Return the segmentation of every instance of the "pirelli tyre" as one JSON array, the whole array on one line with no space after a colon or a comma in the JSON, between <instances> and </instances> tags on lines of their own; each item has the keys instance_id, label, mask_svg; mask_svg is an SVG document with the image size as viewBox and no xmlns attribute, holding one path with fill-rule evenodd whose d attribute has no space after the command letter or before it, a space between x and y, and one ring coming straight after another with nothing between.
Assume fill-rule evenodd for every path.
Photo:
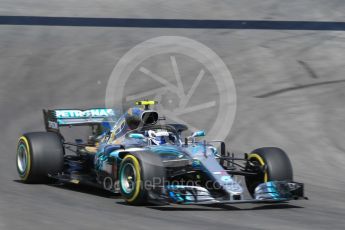
<instances>
[{"instance_id":1,"label":"pirelli tyre","mask_svg":"<svg viewBox=\"0 0 345 230\"><path fill-rule=\"evenodd\" d=\"M257 176L247 176L245 179L247 188L249 193L253 196L255 189L259 184L270 181L285 181L289 182L293 181L293 171L291 163L287 155L284 151L279 148L273 147L263 147L265 148L254 149L248 156L248 160L247 167L249 170L254 167L255 168L260 168L261 170Z\"/></svg>"},{"instance_id":2,"label":"pirelli tyre","mask_svg":"<svg viewBox=\"0 0 345 230\"><path fill-rule=\"evenodd\" d=\"M159 195L163 187L164 179L164 168L162 164L161 158L157 155L153 153L147 152L140 152L136 153L130 153L124 156L121 162L119 170L119 185L121 194L127 203L131 205L144 205L150 203L160 203L160 198ZM163 199L161 203L164 203Z\"/></svg>"},{"instance_id":3,"label":"pirelli tyre","mask_svg":"<svg viewBox=\"0 0 345 230\"><path fill-rule=\"evenodd\" d=\"M47 182L48 174L52 174L60 172L63 170L64 158L64 151L62 141L59 135L55 133L49 132L31 132L23 135L19 138L17 146L16 165L19 176L22 181L28 183L40 183Z\"/></svg>"}]
</instances>

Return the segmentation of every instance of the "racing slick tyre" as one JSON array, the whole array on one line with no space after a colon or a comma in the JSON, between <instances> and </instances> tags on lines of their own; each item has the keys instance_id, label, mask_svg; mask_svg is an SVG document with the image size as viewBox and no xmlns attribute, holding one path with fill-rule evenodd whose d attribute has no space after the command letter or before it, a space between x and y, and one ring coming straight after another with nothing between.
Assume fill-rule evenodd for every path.
<instances>
[{"instance_id":1,"label":"racing slick tyre","mask_svg":"<svg viewBox=\"0 0 345 230\"><path fill-rule=\"evenodd\" d=\"M159 200L163 199L159 196L162 190L165 176L164 169L162 162L160 157L154 154L147 152L141 152L137 153L131 153L124 156L121 162L119 172L119 183L120 191L123 197L128 204L133 205L144 205L150 203L161 203L165 202Z\"/></svg>"},{"instance_id":2,"label":"racing slick tyre","mask_svg":"<svg viewBox=\"0 0 345 230\"><path fill-rule=\"evenodd\" d=\"M270 181L285 181L289 182L293 181L293 171L291 163L287 155L284 151L279 148L271 147L266 147L262 148L256 149L249 154L248 157L247 169L256 168L256 169L260 168L261 169L257 176L246 176L245 180L247 188L250 194L254 197L254 193L255 189L259 184Z\"/></svg>"},{"instance_id":3,"label":"racing slick tyre","mask_svg":"<svg viewBox=\"0 0 345 230\"><path fill-rule=\"evenodd\" d=\"M33 132L24 134L20 137L17 146L17 151L16 160L17 170L20 178L23 182L30 183L42 183L48 181L48 174L52 174L60 172L63 170L64 160L64 151L61 138L58 134L50 132Z\"/></svg>"}]
</instances>

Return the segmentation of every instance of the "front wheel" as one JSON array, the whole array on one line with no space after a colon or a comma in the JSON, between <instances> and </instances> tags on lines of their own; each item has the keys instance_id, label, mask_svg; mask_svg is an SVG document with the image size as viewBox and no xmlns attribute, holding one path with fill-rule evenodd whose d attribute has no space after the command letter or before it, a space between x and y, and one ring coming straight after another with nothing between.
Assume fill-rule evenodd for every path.
<instances>
[{"instance_id":1,"label":"front wheel","mask_svg":"<svg viewBox=\"0 0 345 230\"><path fill-rule=\"evenodd\" d=\"M255 189L259 184L264 183L270 181L285 181L289 182L293 181L293 171L291 163L287 155L284 151L279 148L271 147L263 147L265 148L260 148L253 151L249 154L248 159L247 167L249 170L253 168L260 169L257 176L247 176L245 179L248 191L253 197Z\"/></svg>"},{"instance_id":2,"label":"front wheel","mask_svg":"<svg viewBox=\"0 0 345 230\"><path fill-rule=\"evenodd\" d=\"M142 173L140 163L137 157L133 155L126 155L121 163L120 170L119 178L120 190L122 195L129 204L141 204L145 202L145 191L142 185Z\"/></svg>"},{"instance_id":3,"label":"front wheel","mask_svg":"<svg viewBox=\"0 0 345 230\"><path fill-rule=\"evenodd\" d=\"M137 153L130 153L124 156L121 162L119 170L119 183L120 191L125 200L128 204L135 205L142 205L155 202L160 202L160 198L161 190L163 186L165 175L165 171L160 157L153 153L147 152L139 152Z\"/></svg>"}]
</instances>

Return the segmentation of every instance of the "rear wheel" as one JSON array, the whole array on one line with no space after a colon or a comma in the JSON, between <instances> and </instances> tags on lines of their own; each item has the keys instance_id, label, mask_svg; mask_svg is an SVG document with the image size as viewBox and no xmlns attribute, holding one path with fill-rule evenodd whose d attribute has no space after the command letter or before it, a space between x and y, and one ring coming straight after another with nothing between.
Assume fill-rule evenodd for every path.
<instances>
[{"instance_id":1,"label":"rear wheel","mask_svg":"<svg viewBox=\"0 0 345 230\"><path fill-rule=\"evenodd\" d=\"M19 139L17 146L17 151L16 164L18 173L21 180L27 183L37 183L46 182L48 178L48 173L54 174L62 171L63 167L64 157L64 152L62 142L60 137L56 133L44 132L34 132L22 135Z\"/></svg>"},{"instance_id":2,"label":"rear wheel","mask_svg":"<svg viewBox=\"0 0 345 230\"><path fill-rule=\"evenodd\" d=\"M248 191L253 197L255 189L259 184L270 181L285 181L289 182L293 181L293 172L291 163L287 155L284 151L279 148L271 147L267 147L254 150L248 157L248 162L247 167L249 170L253 169L261 169L257 176L247 176L245 179Z\"/></svg>"}]
</instances>

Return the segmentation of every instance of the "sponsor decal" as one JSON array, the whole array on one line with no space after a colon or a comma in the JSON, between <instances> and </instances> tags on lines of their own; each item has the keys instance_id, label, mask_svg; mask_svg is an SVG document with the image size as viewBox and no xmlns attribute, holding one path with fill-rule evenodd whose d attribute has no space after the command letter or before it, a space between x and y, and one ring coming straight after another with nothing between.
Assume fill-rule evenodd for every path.
<instances>
[{"instance_id":1,"label":"sponsor decal","mask_svg":"<svg viewBox=\"0 0 345 230\"><path fill-rule=\"evenodd\" d=\"M48 127L54 129L58 129L58 124L56 122L48 121Z\"/></svg>"},{"instance_id":2,"label":"sponsor decal","mask_svg":"<svg viewBox=\"0 0 345 230\"><path fill-rule=\"evenodd\" d=\"M196 159L194 159L192 163L192 167L194 168L198 168L201 167L201 163L200 160Z\"/></svg>"},{"instance_id":3,"label":"sponsor decal","mask_svg":"<svg viewBox=\"0 0 345 230\"><path fill-rule=\"evenodd\" d=\"M56 116L58 119L62 119L81 118L99 118L113 116L115 115L113 110L111 109L92 109L88 110L84 110L86 111L78 110L56 110Z\"/></svg>"},{"instance_id":4,"label":"sponsor decal","mask_svg":"<svg viewBox=\"0 0 345 230\"><path fill-rule=\"evenodd\" d=\"M221 179L223 182L228 182L232 181L231 177L229 176L222 176Z\"/></svg>"}]
</instances>

